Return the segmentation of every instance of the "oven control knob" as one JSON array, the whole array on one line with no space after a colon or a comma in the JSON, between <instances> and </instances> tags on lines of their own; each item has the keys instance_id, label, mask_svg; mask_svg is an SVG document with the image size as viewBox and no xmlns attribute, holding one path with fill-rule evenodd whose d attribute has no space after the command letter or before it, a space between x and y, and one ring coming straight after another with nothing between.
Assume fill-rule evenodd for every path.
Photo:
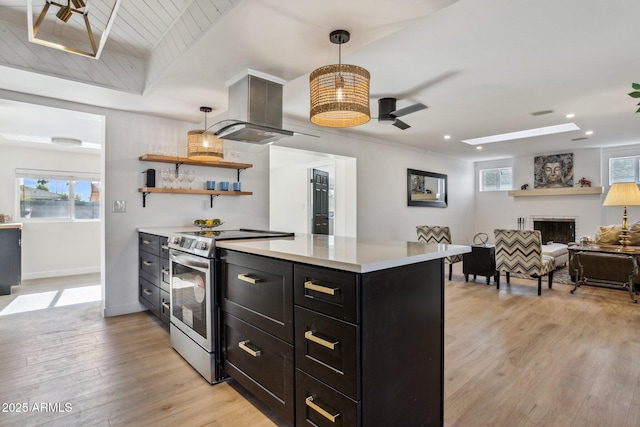
<instances>
[{"instance_id":1,"label":"oven control knob","mask_svg":"<svg viewBox=\"0 0 640 427\"><path fill-rule=\"evenodd\" d=\"M207 250L208 248L207 242L202 242L201 247L202 250Z\"/></svg>"}]
</instances>

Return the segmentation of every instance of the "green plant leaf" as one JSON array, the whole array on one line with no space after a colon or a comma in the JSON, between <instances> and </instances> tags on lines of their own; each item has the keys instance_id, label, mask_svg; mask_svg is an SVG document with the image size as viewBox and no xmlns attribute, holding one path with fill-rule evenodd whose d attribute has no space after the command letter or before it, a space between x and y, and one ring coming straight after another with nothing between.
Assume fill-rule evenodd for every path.
<instances>
[{"instance_id":1,"label":"green plant leaf","mask_svg":"<svg viewBox=\"0 0 640 427\"><path fill-rule=\"evenodd\" d=\"M633 98L640 98L640 91L635 91L628 94L628 95Z\"/></svg>"},{"instance_id":2,"label":"green plant leaf","mask_svg":"<svg viewBox=\"0 0 640 427\"><path fill-rule=\"evenodd\" d=\"M637 111L636 109L636 113L640 113L640 107Z\"/></svg>"},{"instance_id":3,"label":"green plant leaf","mask_svg":"<svg viewBox=\"0 0 640 427\"><path fill-rule=\"evenodd\" d=\"M636 90L640 90L640 84L636 83L632 83L632 88Z\"/></svg>"}]
</instances>

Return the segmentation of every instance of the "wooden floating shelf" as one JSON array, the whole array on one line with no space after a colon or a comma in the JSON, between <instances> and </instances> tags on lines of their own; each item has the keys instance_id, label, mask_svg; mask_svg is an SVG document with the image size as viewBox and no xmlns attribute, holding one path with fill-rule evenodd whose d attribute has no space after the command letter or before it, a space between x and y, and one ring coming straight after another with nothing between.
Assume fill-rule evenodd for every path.
<instances>
[{"instance_id":1,"label":"wooden floating shelf","mask_svg":"<svg viewBox=\"0 0 640 427\"><path fill-rule=\"evenodd\" d=\"M147 187L143 187L138 190L143 195L143 208L146 207L146 198L148 194L153 193L176 194L189 194L206 195L210 197L210 207L213 207L213 198L219 196L235 196L252 195L252 192L240 191L227 191L215 190L193 189L179 189L169 188Z\"/></svg>"},{"instance_id":2,"label":"wooden floating shelf","mask_svg":"<svg viewBox=\"0 0 640 427\"><path fill-rule=\"evenodd\" d=\"M216 190L194 189L179 189L169 188L147 187L142 187L144 188L139 188L138 192L145 193L162 193L185 194L196 194L218 196L218 195L227 196L231 196L252 195L252 192L240 191L226 191Z\"/></svg>"},{"instance_id":3,"label":"wooden floating shelf","mask_svg":"<svg viewBox=\"0 0 640 427\"><path fill-rule=\"evenodd\" d=\"M252 164L217 161L196 160L185 157L169 156L149 154L146 154L139 157L139 161L148 161L166 163L191 165L235 169L246 169L254 166Z\"/></svg>"},{"instance_id":4,"label":"wooden floating shelf","mask_svg":"<svg viewBox=\"0 0 640 427\"><path fill-rule=\"evenodd\" d=\"M508 196L515 197L544 196L553 196L576 195L588 195L603 194L603 187L599 186L597 187L575 187L553 188L546 188L526 190L516 190L508 191Z\"/></svg>"}]
</instances>

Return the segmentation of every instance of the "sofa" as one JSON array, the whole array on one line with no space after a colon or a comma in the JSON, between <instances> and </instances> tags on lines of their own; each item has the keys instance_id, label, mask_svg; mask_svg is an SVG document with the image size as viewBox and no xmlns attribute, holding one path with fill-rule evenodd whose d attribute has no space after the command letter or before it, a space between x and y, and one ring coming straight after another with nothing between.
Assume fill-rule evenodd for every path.
<instances>
[{"instance_id":1,"label":"sofa","mask_svg":"<svg viewBox=\"0 0 640 427\"><path fill-rule=\"evenodd\" d=\"M614 255L602 253L586 253L579 256L583 269L583 276L587 279L586 284L603 285L615 285L619 286L629 280L629 269L628 262L625 258ZM620 225L611 225L607 226L600 226L596 231L595 238L592 243L596 245L619 245L618 239L622 228ZM637 246L640 250L640 223L637 223L630 227L630 238L632 246ZM569 273L574 283L579 273L579 267L573 258L569 256ZM636 290L640 289L640 274L637 274L634 280ZM581 246L576 242L568 244L569 248Z\"/></svg>"}]
</instances>

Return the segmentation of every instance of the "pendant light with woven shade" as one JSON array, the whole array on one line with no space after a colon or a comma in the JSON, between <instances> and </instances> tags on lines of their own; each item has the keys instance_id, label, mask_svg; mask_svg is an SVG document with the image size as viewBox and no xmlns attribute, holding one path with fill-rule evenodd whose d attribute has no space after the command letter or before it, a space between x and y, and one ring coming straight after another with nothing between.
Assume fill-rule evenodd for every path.
<instances>
[{"instance_id":1,"label":"pendant light with woven shade","mask_svg":"<svg viewBox=\"0 0 640 427\"><path fill-rule=\"evenodd\" d=\"M188 153L187 157L195 160L214 161L223 159L223 141L215 136L214 133L207 131L207 114L213 110L209 107L204 106L199 109L205 114L205 129L188 131Z\"/></svg>"},{"instance_id":2,"label":"pendant light with woven shade","mask_svg":"<svg viewBox=\"0 0 640 427\"><path fill-rule=\"evenodd\" d=\"M319 126L340 128L361 125L370 121L369 94L370 73L365 69L358 66L341 63L341 45L349 41L350 35L348 31L342 30L337 30L330 33L330 42L339 45L339 63L321 67L313 71L310 76L310 121Z\"/></svg>"}]
</instances>

